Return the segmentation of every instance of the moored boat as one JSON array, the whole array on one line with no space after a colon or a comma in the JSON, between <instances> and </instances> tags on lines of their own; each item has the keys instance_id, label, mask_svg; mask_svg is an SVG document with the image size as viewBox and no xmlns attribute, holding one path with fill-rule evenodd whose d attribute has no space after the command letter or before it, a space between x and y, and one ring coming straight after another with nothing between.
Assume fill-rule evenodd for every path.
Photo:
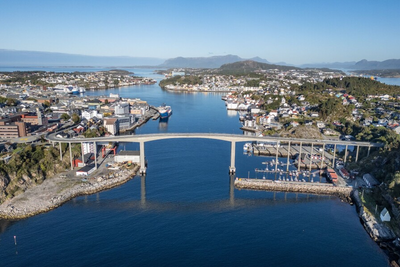
<instances>
[{"instance_id":1,"label":"moored boat","mask_svg":"<svg viewBox=\"0 0 400 267\"><path fill-rule=\"evenodd\" d=\"M157 108L159 112L160 116L161 119L170 117L172 114L172 110L171 106L166 106L165 104Z\"/></svg>"}]
</instances>

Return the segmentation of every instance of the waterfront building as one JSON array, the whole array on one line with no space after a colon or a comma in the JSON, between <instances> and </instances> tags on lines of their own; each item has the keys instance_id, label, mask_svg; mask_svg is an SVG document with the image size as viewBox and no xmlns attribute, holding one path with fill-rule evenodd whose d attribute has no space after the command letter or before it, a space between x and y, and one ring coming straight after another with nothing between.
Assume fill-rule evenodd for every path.
<instances>
[{"instance_id":1,"label":"waterfront building","mask_svg":"<svg viewBox=\"0 0 400 267\"><path fill-rule=\"evenodd\" d=\"M119 126L119 131L123 130L127 130L132 127L133 123L134 123L135 119L134 115L130 114L126 116L118 116L117 118Z\"/></svg>"},{"instance_id":2,"label":"waterfront building","mask_svg":"<svg viewBox=\"0 0 400 267\"><path fill-rule=\"evenodd\" d=\"M121 102L123 103L118 103L115 107L114 114L118 116L124 116L129 114L129 104L125 102Z\"/></svg>"},{"instance_id":3,"label":"waterfront building","mask_svg":"<svg viewBox=\"0 0 400 267\"><path fill-rule=\"evenodd\" d=\"M132 151L126 150L128 151L123 150L119 152L118 155L115 155L114 160L114 161L118 163L130 161L135 163L139 163L140 161L140 152L138 151Z\"/></svg>"},{"instance_id":4,"label":"waterfront building","mask_svg":"<svg viewBox=\"0 0 400 267\"><path fill-rule=\"evenodd\" d=\"M107 118L105 119L104 120L104 126L107 131L108 132L113 135L117 135L115 134L119 133L119 123L118 118Z\"/></svg>"}]
</instances>

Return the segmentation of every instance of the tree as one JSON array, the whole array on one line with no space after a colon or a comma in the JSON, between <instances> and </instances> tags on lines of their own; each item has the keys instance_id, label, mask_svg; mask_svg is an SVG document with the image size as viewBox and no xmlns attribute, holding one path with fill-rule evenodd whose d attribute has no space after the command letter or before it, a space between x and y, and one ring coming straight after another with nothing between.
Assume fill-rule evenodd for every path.
<instances>
[{"instance_id":1,"label":"tree","mask_svg":"<svg viewBox=\"0 0 400 267\"><path fill-rule=\"evenodd\" d=\"M64 120L69 120L71 118L67 113L64 113L59 117Z\"/></svg>"},{"instance_id":2,"label":"tree","mask_svg":"<svg viewBox=\"0 0 400 267\"><path fill-rule=\"evenodd\" d=\"M51 106L50 102L46 100L43 104L42 104L44 108L47 108Z\"/></svg>"},{"instance_id":3,"label":"tree","mask_svg":"<svg viewBox=\"0 0 400 267\"><path fill-rule=\"evenodd\" d=\"M8 98L6 102L6 105L11 106L16 106L17 102L17 100L16 99Z\"/></svg>"},{"instance_id":4,"label":"tree","mask_svg":"<svg viewBox=\"0 0 400 267\"><path fill-rule=\"evenodd\" d=\"M73 112L72 119L75 124L80 122L81 120L80 116L78 114L74 113Z\"/></svg>"}]
</instances>

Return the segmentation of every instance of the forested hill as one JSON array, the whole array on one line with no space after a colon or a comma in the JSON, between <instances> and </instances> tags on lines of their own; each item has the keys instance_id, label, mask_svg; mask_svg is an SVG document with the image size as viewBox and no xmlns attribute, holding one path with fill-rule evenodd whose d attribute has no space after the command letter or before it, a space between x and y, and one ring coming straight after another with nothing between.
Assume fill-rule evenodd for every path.
<instances>
[{"instance_id":1,"label":"forested hill","mask_svg":"<svg viewBox=\"0 0 400 267\"><path fill-rule=\"evenodd\" d=\"M253 72L256 70L264 70L277 69L281 71L286 71L296 69L301 69L291 66L286 66L263 63L262 63L250 60L245 60L247 61L241 61L222 65L217 71L221 74L245 74Z\"/></svg>"},{"instance_id":2,"label":"forested hill","mask_svg":"<svg viewBox=\"0 0 400 267\"><path fill-rule=\"evenodd\" d=\"M344 90L348 93L356 97L365 97L369 95L376 95L387 94L393 96L400 95L400 86L384 84L374 80L368 78L354 77L346 77L342 78L325 79L323 82L316 83L314 84L310 83L306 83L302 85L298 88L300 92L309 92L322 93L324 90L329 89Z\"/></svg>"}]
</instances>

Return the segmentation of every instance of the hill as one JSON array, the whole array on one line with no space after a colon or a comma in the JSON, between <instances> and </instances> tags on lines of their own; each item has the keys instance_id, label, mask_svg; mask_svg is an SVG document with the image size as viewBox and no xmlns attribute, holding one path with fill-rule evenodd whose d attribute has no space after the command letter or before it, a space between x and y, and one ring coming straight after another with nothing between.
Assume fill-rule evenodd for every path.
<instances>
[{"instance_id":1,"label":"hill","mask_svg":"<svg viewBox=\"0 0 400 267\"><path fill-rule=\"evenodd\" d=\"M225 64L246 60L236 55L227 55L223 56L201 57L179 57L166 60L160 67L171 68L218 68ZM268 61L258 57L250 59L252 60L265 63L268 63Z\"/></svg>"},{"instance_id":2,"label":"hill","mask_svg":"<svg viewBox=\"0 0 400 267\"><path fill-rule=\"evenodd\" d=\"M364 59L356 63L355 65L351 67L352 69L363 70L372 70L391 69L400 69L400 59L390 59L383 61L369 61Z\"/></svg>"},{"instance_id":3,"label":"hill","mask_svg":"<svg viewBox=\"0 0 400 267\"><path fill-rule=\"evenodd\" d=\"M286 71L296 69L301 69L299 68L290 66L286 66L264 63L262 63L250 60L245 60L247 61L241 61L222 65L218 70L219 73L224 74L244 74L253 72L256 70L262 70L277 69L281 71Z\"/></svg>"},{"instance_id":4,"label":"hill","mask_svg":"<svg viewBox=\"0 0 400 267\"><path fill-rule=\"evenodd\" d=\"M304 64L300 66L304 68L309 67L323 68L321 67L332 68L348 69L361 70L379 70L396 69L400 69L400 59L390 59L382 61L369 61L365 59L362 60L357 62L344 62L326 63Z\"/></svg>"}]
</instances>

